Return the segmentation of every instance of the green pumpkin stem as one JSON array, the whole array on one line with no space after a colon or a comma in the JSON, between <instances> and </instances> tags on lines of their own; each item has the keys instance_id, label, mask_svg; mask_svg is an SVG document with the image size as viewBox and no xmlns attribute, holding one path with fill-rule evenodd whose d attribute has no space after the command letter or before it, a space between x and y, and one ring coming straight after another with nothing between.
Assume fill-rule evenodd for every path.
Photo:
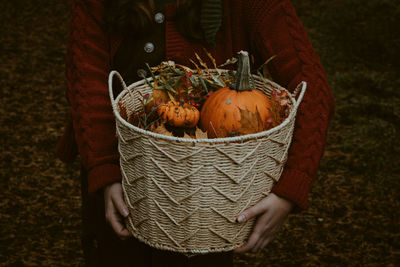
<instances>
[{"instance_id":1,"label":"green pumpkin stem","mask_svg":"<svg viewBox=\"0 0 400 267\"><path fill-rule=\"evenodd\" d=\"M250 63L249 56L248 52L244 51L241 51L237 54L239 55L238 60L238 67L235 78L235 83L232 84L231 88L236 90L239 91L251 91L252 89L250 82L251 75L250 72Z\"/></svg>"}]
</instances>

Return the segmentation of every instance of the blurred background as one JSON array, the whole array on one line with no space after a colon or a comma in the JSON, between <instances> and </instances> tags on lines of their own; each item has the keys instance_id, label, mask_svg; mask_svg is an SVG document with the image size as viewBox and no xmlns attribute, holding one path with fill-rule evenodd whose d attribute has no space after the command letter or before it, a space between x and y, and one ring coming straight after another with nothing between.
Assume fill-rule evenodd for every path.
<instances>
[{"instance_id":1,"label":"blurred background","mask_svg":"<svg viewBox=\"0 0 400 267\"><path fill-rule=\"evenodd\" d=\"M299 214L291 215L278 236L262 253L237 255L235 261L237 266L400 266L400 70L400 6L397 0L319 0L294 0L293 3L308 32L314 46L320 56L336 99L336 114L330 129L327 148L320 169L319 176L312 189L309 209ZM0 237L0 266L83 266L83 260L80 242L80 195L79 164L65 165L54 158L55 146L67 117L68 109L64 91L66 86L64 71L65 47L70 6L70 1L14 0L0 2L0 86L1 90L0 115L1 122Z\"/></svg>"}]
</instances>

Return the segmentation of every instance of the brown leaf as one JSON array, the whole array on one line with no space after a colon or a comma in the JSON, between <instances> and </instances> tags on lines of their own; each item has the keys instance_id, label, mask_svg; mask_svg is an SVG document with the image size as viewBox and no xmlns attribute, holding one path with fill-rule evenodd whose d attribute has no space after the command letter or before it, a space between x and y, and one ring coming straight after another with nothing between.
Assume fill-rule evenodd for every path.
<instances>
[{"instance_id":1,"label":"brown leaf","mask_svg":"<svg viewBox=\"0 0 400 267\"><path fill-rule=\"evenodd\" d=\"M157 107L160 105L169 101L169 97L166 91L167 90L163 90L155 89L152 94L151 96L152 98L145 106L145 112L148 114L152 111L153 107Z\"/></svg>"},{"instance_id":2,"label":"brown leaf","mask_svg":"<svg viewBox=\"0 0 400 267\"><path fill-rule=\"evenodd\" d=\"M128 116L126 107L124 105L123 106L121 102L118 102L119 112L122 118L127 121L128 120Z\"/></svg>"},{"instance_id":3,"label":"brown leaf","mask_svg":"<svg viewBox=\"0 0 400 267\"><path fill-rule=\"evenodd\" d=\"M276 56L277 55L275 55L271 57L266 60L258 69L258 71L262 70L262 74L264 78L270 78L271 76L270 74L267 66L269 62L273 60Z\"/></svg>"},{"instance_id":4,"label":"brown leaf","mask_svg":"<svg viewBox=\"0 0 400 267\"><path fill-rule=\"evenodd\" d=\"M230 59L229 59L224 63L220 65L219 66L219 67L223 67L229 65L237 63L238 59L234 57Z\"/></svg>"},{"instance_id":5,"label":"brown leaf","mask_svg":"<svg viewBox=\"0 0 400 267\"><path fill-rule=\"evenodd\" d=\"M165 128L165 126L163 123L157 127L154 131L156 133L165 135L169 136L173 136L173 134Z\"/></svg>"},{"instance_id":6,"label":"brown leaf","mask_svg":"<svg viewBox=\"0 0 400 267\"><path fill-rule=\"evenodd\" d=\"M273 91L270 98L271 108L270 106L269 110L271 117L272 123L271 127L275 127L280 124L286 119L289 114L289 110L290 112L289 106L290 102L286 92L284 91L280 92L276 91Z\"/></svg>"},{"instance_id":7,"label":"brown leaf","mask_svg":"<svg viewBox=\"0 0 400 267\"><path fill-rule=\"evenodd\" d=\"M190 139L194 138L185 132L183 138Z\"/></svg>"},{"instance_id":8,"label":"brown leaf","mask_svg":"<svg viewBox=\"0 0 400 267\"><path fill-rule=\"evenodd\" d=\"M271 116L272 122L272 127L274 127L280 124L281 122L281 120L279 112L279 106L276 100L271 98L271 108L270 106L269 111Z\"/></svg>"},{"instance_id":9,"label":"brown leaf","mask_svg":"<svg viewBox=\"0 0 400 267\"><path fill-rule=\"evenodd\" d=\"M208 72L209 72L207 64L205 63L197 53L195 53L196 58L202 67Z\"/></svg>"},{"instance_id":10,"label":"brown leaf","mask_svg":"<svg viewBox=\"0 0 400 267\"><path fill-rule=\"evenodd\" d=\"M136 113L132 113L132 114L128 116L127 122L128 122L133 125L138 127L142 126L140 124L140 116L141 118L140 114Z\"/></svg>"},{"instance_id":11,"label":"brown leaf","mask_svg":"<svg viewBox=\"0 0 400 267\"><path fill-rule=\"evenodd\" d=\"M207 139L208 137L208 136L207 132L203 132L200 128L196 127L195 136L196 139Z\"/></svg>"},{"instance_id":12,"label":"brown leaf","mask_svg":"<svg viewBox=\"0 0 400 267\"><path fill-rule=\"evenodd\" d=\"M165 90L153 90L153 92L152 96L155 103L157 105L158 102L163 103L165 103L169 101L169 98Z\"/></svg>"},{"instance_id":13,"label":"brown leaf","mask_svg":"<svg viewBox=\"0 0 400 267\"><path fill-rule=\"evenodd\" d=\"M190 58L190 62L195 65L196 70L197 70L200 75L202 74L202 69L191 59Z\"/></svg>"},{"instance_id":14,"label":"brown leaf","mask_svg":"<svg viewBox=\"0 0 400 267\"><path fill-rule=\"evenodd\" d=\"M240 122L241 124L241 128L237 130L239 134L239 135L243 135L248 134L260 132L264 130L264 124L257 109L256 108L256 113L253 113L247 109L240 109L239 107L241 118Z\"/></svg>"},{"instance_id":15,"label":"brown leaf","mask_svg":"<svg viewBox=\"0 0 400 267\"><path fill-rule=\"evenodd\" d=\"M212 55L210 55L212 54L208 52L206 48L205 50L204 46L203 49L206 54L211 61L215 69L219 69L217 67L216 61Z\"/></svg>"}]
</instances>

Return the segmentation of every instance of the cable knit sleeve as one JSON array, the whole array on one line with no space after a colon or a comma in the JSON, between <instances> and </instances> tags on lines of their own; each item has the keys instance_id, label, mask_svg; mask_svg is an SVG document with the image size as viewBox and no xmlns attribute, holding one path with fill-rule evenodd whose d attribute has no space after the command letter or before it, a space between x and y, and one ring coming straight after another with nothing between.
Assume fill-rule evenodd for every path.
<instances>
[{"instance_id":1,"label":"cable knit sleeve","mask_svg":"<svg viewBox=\"0 0 400 267\"><path fill-rule=\"evenodd\" d=\"M307 89L297 114L294 134L286 165L279 182L273 187L272 192L294 202L298 207L303 209L307 207L307 198L312 182L316 177L319 162L322 156L326 139L328 125L334 110L334 97L329 87L320 61L313 48L307 34L290 1L284 0L247 0L245 14L250 32L250 42L255 53L261 60L265 60L274 55L277 57L270 63L270 71L273 79L286 88L293 90L302 81L307 81Z\"/></svg>"},{"instance_id":2,"label":"cable knit sleeve","mask_svg":"<svg viewBox=\"0 0 400 267\"><path fill-rule=\"evenodd\" d=\"M99 0L73 0L67 50L66 70L68 86L67 96L72 108L73 124L75 136L82 162L88 173L89 192L93 192L111 182L121 180L121 175L118 160L117 141L115 134L115 124L110 101L108 95L107 80L110 67L110 53L108 37L104 32L103 26L104 3Z\"/></svg>"}]
</instances>

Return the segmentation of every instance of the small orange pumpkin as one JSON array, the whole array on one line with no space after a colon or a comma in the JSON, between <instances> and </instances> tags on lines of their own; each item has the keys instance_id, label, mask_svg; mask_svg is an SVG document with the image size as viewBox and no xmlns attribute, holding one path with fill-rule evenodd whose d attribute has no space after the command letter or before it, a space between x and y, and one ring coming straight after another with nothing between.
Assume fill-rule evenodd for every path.
<instances>
[{"instance_id":1,"label":"small orange pumpkin","mask_svg":"<svg viewBox=\"0 0 400 267\"><path fill-rule=\"evenodd\" d=\"M236 73L236 78L235 83L231 86L232 88L227 87L219 89L211 95L205 102L201 110L200 122L200 126L202 130L207 132L209 138L218 138L256 133L267 129L267 120L271 117L270 110L271 104L269 99L266 95L250 86L250 70L249 57L247 52L241 51L239 55L238 69Z\"/></svg>"},{"instance_id":2,"label":"small orange pumpkin","mask_svg":"<svg viewBox=\"0 0 400 267\"><path fill-rule=\"evenodd\" d=\"M190 128L195 127L199 120L200 114L199 110L193 106L187 103L180 102L171 100L165 104L161 105L157 110L159 115L163 121L165 121L172 126L179 127L183 127Z\"/></svg>"}]
</instances>

